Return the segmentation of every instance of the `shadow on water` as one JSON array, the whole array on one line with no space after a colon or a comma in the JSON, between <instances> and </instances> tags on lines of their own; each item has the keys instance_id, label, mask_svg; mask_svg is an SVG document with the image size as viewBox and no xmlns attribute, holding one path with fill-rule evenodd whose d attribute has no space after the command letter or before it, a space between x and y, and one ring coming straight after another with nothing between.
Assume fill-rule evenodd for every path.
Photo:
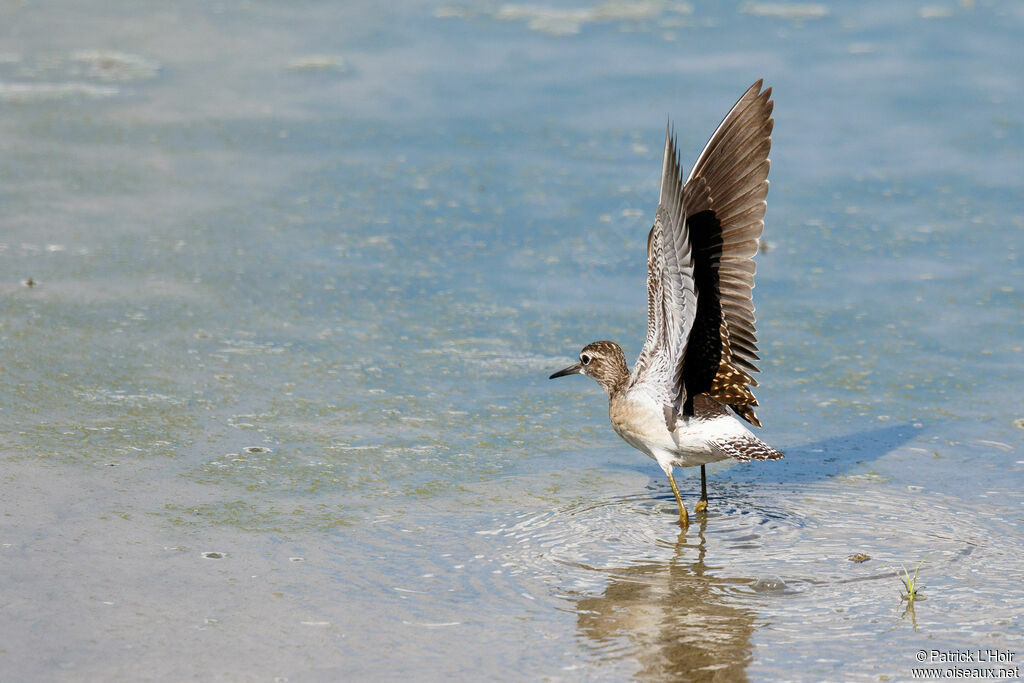
<instances>
[{"instance_id":1,"label":"shadow on water","mask_svg":"<svg viewBox=\"0 0 1024 683\"><path fill-rule=\"evenodd\" d=\"M729 471L729 478L737 480L757 480L783 483L797 481L820 480L848 473L871 463L921 435L923 429L906 423L865 430L784 449L785 459L769 463L752 462Z\"/></svg>"},{"instance_id":2,"label":"shadow on water","mask_svg":"<svg viewBox=\"0 0 1024 683\"><path fill-rule=\"evenodd\" d=\"M745 670L753 659L752 637L757 613L752 609L740 606L733 596L756 583L753 579L716 577L705 563L707 548L705 536L707 521L702 515L695 544L684 532L676 541L673 557L666 561L636 564L628 567L601 570L609 578L601 596L578 597L575 601L578 634L589 648L604 658L618 658L625 652L639 664L638 677L647 680L746 681Z\"/></svg>"}]
</instances>

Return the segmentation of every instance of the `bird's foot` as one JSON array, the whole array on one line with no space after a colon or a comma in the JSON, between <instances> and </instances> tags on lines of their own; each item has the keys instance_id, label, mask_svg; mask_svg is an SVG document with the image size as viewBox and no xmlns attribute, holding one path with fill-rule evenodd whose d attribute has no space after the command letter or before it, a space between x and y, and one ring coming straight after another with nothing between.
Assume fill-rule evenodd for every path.
<instances>
[{"instance_id":1,"label":"bird's foot","mask_svg":"<svg viewBox=\"0 0 1024 683\"><path fill-rule=\"evenodd\" d=\"M695 513L705 513L707 508L707 499L701 499L696 503L695 508Z\"/></svg>"}]
</instances>

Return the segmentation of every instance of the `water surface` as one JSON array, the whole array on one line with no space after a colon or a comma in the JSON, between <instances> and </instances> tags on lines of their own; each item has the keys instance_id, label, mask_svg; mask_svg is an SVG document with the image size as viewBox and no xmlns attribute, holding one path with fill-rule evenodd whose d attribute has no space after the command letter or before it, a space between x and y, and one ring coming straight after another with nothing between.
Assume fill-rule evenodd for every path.
<instances>
[{"instance_id":1,"label":"water surface","mask_svg":"<svg viewBox=\"0 0 1024 683\"><path fill-rule=\"evenodd\" d=\"M1021 8L1006 3L693 4L529 5L186 3L170 7L60 2L0 4L0 394L3 471L0 489L0 670L10 679L393 679L491 676L503 679L904 680L920 648L1021 648L1024 562L1024 316ZM755 293L764 361L759 396L764 439L788 453L785 461L712 467L710 514L680 534L671 490L655 464L614 437L601 390L583 379L546 380L593 339L616 339L633 359L645 334L644 243L655 205L665 118L672 116L688 164L737 96L759 76L775 88L776 121L766 234ZM921 563L924 600L908 611L895 570ZM687 502L696 502L700 482L689 472L679 479Z\"/></svg>"}]
</instances>

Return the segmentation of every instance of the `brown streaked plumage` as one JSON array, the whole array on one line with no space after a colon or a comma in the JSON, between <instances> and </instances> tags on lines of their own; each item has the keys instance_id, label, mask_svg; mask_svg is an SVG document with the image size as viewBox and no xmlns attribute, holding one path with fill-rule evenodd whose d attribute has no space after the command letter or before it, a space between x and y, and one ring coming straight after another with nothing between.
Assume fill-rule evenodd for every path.
<instances>
[{"instance_id":1,"label":"brown streaked plumage","mask_svg":"<svg viewBox=\"0 0 1024 683\"><path fill-rule=\"evenodd\" d=\"M684 183L673 133L667 129L659 204L648 240L648 328L645 344L631 373L619 344L608 341L593 342L580 352L580 362L553 374L551 378L579 373L595 378L609 395L609 417L615 431L630 444L656 460L666 472L680 509L680 521L685 527L689 519L673 477L672 467L701 465L702 495L697 510L707 508L705 463L728 458L743 461L777 459L784 455L761 441L731 415L730 411L752 424L762 426L753 409L758 403L751 390L759 361L752 296L755 268L753 260L762 233L773 122L771 88L762 91L760 79L745 92L711 137Z\"/></svg>"}]
</instances>

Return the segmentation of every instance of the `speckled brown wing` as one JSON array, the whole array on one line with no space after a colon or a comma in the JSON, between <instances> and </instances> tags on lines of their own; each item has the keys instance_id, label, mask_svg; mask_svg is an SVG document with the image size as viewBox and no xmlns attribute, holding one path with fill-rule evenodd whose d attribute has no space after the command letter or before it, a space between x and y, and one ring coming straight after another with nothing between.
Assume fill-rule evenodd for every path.
<instances>
[{"instance_id":1,"label":"speckled brown wing","mask_svg":"<svg viewBox=\"0 0 1024 683\"><path fill-rule=\"evenodd\" d=\"M748 89L718 127L698 159L685 184L687 224L694 260L694 278L698 295L697 310L684 358L684 383L687 397L705 393L728 405L739 415L754 425L761 426L753 410L757 402L750 388L758 384L751 374L757 372L758 354L752 296L755 268L752 257L756 254L763 229L768 187L769 155L773 127L771 89L761 90L762 83L760 79Z\"/></svg>"},{"instance_id":2,"label":"speckled brown wing","mask_svg":"<svg viewBox=\"0 0 1024 683\"><path fill-rule=\"evenodd\" d=\"M680 408L679 398L683 392L682 362L697 306L697 296L694 285L693 272L694 267L685 214L686 193L683 188L678 154L671 130L667 128L660 196L654 223L648 238L648 328L645 343L631 374L630 387L641 388L665 408L667 424L673 425Z\"/></svg>"}]
</instances>

